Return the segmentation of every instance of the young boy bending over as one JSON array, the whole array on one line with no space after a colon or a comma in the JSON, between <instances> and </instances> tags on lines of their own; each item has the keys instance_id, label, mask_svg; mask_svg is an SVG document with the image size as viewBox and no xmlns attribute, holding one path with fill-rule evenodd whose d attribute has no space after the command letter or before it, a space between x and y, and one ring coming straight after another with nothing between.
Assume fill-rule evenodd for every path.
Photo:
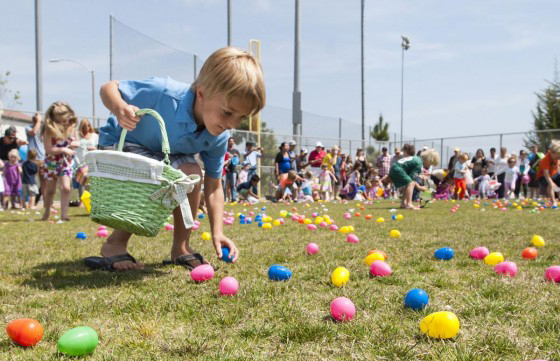
<instances>
[{"instance_id":1,"label":"young boy bending over","mask_svg":"<svg viewBox=\"0 0 560 361\"><path fill-rule=\"evenodd\" d=\"M194 83L190 85L167 78L152 78L141 81L111 81L103 85L100 92L103 103L112 113L106 125L100 129L100 146L109 147L118 143L122 128L128 129L124 150L159 160L163 159L161 134L157 121L151 116L145 115L141 121L135 113L139 108L150 108L156 110L164 119L171 150L170 159L171 165L188 175L193 174L203 175L193 156L199 153L205 167L204 194L208 210L214 248L218 257L222 256L221 248L226 246L237 261L239 252L234 242L223 234L222 218L224 203L224 196L221 184L223 161L230 135L228 130L238 127L243 119L261 110L265 103L265 91L261 67L251 55L236 48L228 47L217 50L207 59ZM88 257L85 262L90 268L106 270L130 270L143 268L143 264L135 260L126 250L131 234L122 230L115 230L101 247L101 257ZM173 212L175 221L173 239L169 260L163 263L181 265L190 269L206 262L202 256L191 249L189 242L191 231L184 226L181 211L178 206ZM198 184L188 196L192 214L196 214L202 186Z\"/></svg>"}]
</instances>

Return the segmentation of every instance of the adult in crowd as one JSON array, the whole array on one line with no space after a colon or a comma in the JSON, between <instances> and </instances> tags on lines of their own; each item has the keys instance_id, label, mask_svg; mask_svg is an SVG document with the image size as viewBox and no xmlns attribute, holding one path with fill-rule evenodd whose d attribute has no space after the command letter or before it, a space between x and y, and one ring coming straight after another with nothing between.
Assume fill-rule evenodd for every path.
<instances>
[{"instance_id":1,"label":"adult in crowd","mask_svg":"<svg viewBox=\"0 0 560 361\"><path fill-rule=\"evenodd\" d=\"M36 161L37 166L38 170L39 184L38 194L35 200L35 205L39 202L41 195L45 185L44 172L44 167L45 151L44 146L41 135L42 117L41 113L37 112L32 118L32 124L25 127L25 129L28 141L29 142L28 147L29 150L35 150L37 154Z\"/></svg>"},{"instance_id":2,"label":"adult in crowd","mask_svg":"<svg viewBox=\"0 0 560 361\"><path fill-rule=\"evenodd\" d=\"M528 173L530 177L529 188L531 198L535 198L539 196L539 185L537 179L537 171L538 165L540 161L544 156L543 152L539 152L538 145L534 144L531 149L531 153L528 156L529 164L530 168Z\"/></svg>"},{"instance_id":3,"label":"adult in crowd","mask_svg":"<svg viewBox=\"0 0 560 361\"><path fill-rule=\"evenodd\" d=\"M307 158L307 154L308 152L306 148L302 148L296 158L296 169L297 173L301 176L304 173L305 169L308 165Z\"/></svg>"},{"instance_id":4,"label":"adult in crowd","mask_svg":"<svg viewBox=\"0 0 560 361\"><path fill-rule=\"evenodd\" d=\"M339 157L339 153L340 149L337 145L333 145L325 155L323 158L323 160L322 164L327 166L328 171L332 172L335 176L336 178L335 170L335 166ZM339 182L338 178L334 180L333 179L335 187L339 184ZM333 198L337 197L336 196L336 193L333 188L334 195Z\"/></svg>"},{"instance_id":5,"label":"adult in crowd","mask_svg":"<svg viewBox=\"0 0 560 361\"><path fill-rule=\"evenodd\" d=\"M348 175L349 175L353 166L352 161L351 155L347 155L343 157L343 160L341 166L341 173L342 187L345 187L347 182Z\"/></svg>"},{"instance_id":6,"label":"adult in crowd","mask_svg":"<svg viewBox=\"0 0 560 361\"><path fill-rule=\"evenodd\" d=\"M486 158L485 157L484 152L483 150L479 148L476 152L475 156L472 158L471 163L472 174L474 179L475 179L481 175L482 169L483 168L487 166Z\"/></svg>"},{"instance_id":7,"label":"adult in crowd","mask_svg":"<svg viewBox=\"0 0 560 361\"><path fill-rule=\"evenodd\" d=\"M310 167L311 165L311 170L314 176L314 178L317 178L321 172L320 168L324 157L325 157L326 153L321 142L317 142L315 146L315 149L310 153L308 159Z\"/></svg>"},{"instance_id":8,"label":"adult in crowd","mask_svg":"<svg viewBox=\"0 0 560 361\"><path fill-rule=\"evenodd\" d=\"M505 198L505 173L508 166L508 160L510 156L507 152L507 148L503 145L500 149L500 155L495 159L496 166L496 170L495 175L499 183L501 184L497 192L499 198Z\"/></svg>"},{"instance_id":9,"label":"adult in crowd","mask_svg":"<svg viewBox=\"0 0 560 361\"><path fill-rule=\"evenodd\" d=\"M246 142L246 151L244 155L244 164L249 164L249 171L246 179L251 179L253 175L257 174L258 159L262 157L263 152L263 148L259 147L255 149L255 143L248 141L250 142Z\"/></svg>"},{"instance_id":10,"label":"adult in crowd","mask_svg":"<svg viewBox=\"0 0 560 361\"><path fill-rule=\"evenodd\" d=\"M488 174L491 178L495 175L496 171L496 165L497 159L496 150L493 146L490 150L490 154L488 158L486 159L487 165Z\"/></svg>"},{"instance_id":11,"label":"adult in crowd","mask_svg":"<svg viewBox=\"0 0 560 361\"><path fill-rule=\"evenodd\" d=\"M22 139L18 139L16 135L17 131L14 126L10 126L10 127L6 129L4 135L0 141L0 160L7 162L9 157L8 156L9 152L14 149L19 149L20 146L28 144L28 142Z\"/></svg>"},{"instance_id":12,"label":"adult in crowd","mask_svg":"<svg viewBox=\"0 0 560 361\"><path fill-rule=\"evenodd\" d=\"M560 175L558 171L560 155L560 140L552 140L551 145L546 155L540 161L537 175L537 179L541 188L541 192L551 199L553 206L557 206L556 193L560 192Z\"/></svg>"},{"instance_id":13,"label":"adult in crowd","mask_svg":"<svg viewBox=\"0 0 560 361\"><path fill-rule=\"evenodd\" d=\"M85 162L85 154L89 151L96 150L98 145L98 135L93 127L87 118L83 118L80 123L78 130L78 134L80 145L79 147L75 149L76 155L74 159L74 175L73 182L74 188L78 188L78 201L70 201L70 206L79 206L81 203L81 197L85 189L90 188L86 188L87 180L88 168Z\"/></svg>"},{"instance_id":14,"label":"adult in crowd","mask_svg":"<svg viewBox=\"0 0 560 361\"><path fill-rule=\"evenodd\" d=\"M460 148L456 147L454 149L454 155L451 157L450 157L447 169L448 174L450 174L450 177L453 178L454 176L454 172L456 163L458 160L460 153Z\"/></svg>"},{"instance_id":15,"label":"adult in crowd","mask_svg":"<svg viewBox=\"0 0 560 361\"><path fill-rule=\"evenodd\" d=\"M364 154L364 152L362 148L358 148L356 152L354 163L359 163L361 164L360 175L361 181L363 182L367 173L368 169L368 163Z\"/></svg>"},{"instance_id":16,"label":"adult in crowd","mask_svg":"<svg viewBox=\"0 0 560 361\"><path fill-rule=\"evenodd\" d=\"M297 170L297 166L296 162L297 154L295 150L297 144L296 141L292 140L290 140L288 144L289 145L288 152L290 158L291 164L291 169L298 171Z\"/></svg>"},{"instance_id":17,"label":"adult in crowd","mask_svg":"<svg viewBox=\"0 0 560 361\"><path fill-rule=\"evenodd\" d=\"M291 170L291 159L289 155L289 144L283 141L279 147L279 151L275 158L275 169L274 173L277 180L281 176L279 175L287 173Z\"/></svg>"},{"instance_id":18,"label":"adult in crowd","mask_svg":"<svg viewBox=\"0 0 560 361\"><path fill-rule=\"evenodd\" d=\"M334 199L338 199L339 193L342 186L343 181L342 180L342 171L344 159L345 158L344 154L340 154L339 153L333 166L336 179L336 181L334 187L333 197ZM341 152L337 145L338 152L337 153Z\"/></svg>"},{"instance_id":19,"label":"adult in crowd","mask_svg":"<svg viewBox=\"0 0 560 361\"><path fill-rule=\"evenodd\" d=\"M382 153L377 157L377 161L378 175L381 178L387 175L388 175L390 169L391 163L392 158L390 154L388 154L388 149L384 146L382 149Z\"/></svg>"},{"instance_id":20,"label":"adult in crowd","mask_svg":"<svg viewBox=\"0 0 560 361\"><path fill-rule=\"evenodd\" d=\"M392 165L398 161L398 160L402 158L401 149L399 147L395 147L394 154L391 158L390 166L391 165Z\"/></svg>"},{"instance_id":21,"label":"adult in crowd","mask_svg":"<svg viewBox=\"0 0 560 361\"><path fill-rule=\"evenodd\" d=\"M225 163L225 178L223 186L224 188L224 196L228 195L228 189L230 193L230 200L233 202L237 201L236 189L237 183L237 167L240 162L240 155L239 151L235 147L235 141L233 137L229 137L227 151L229 158L226 165Z\"/></svg>"}]
</instances>

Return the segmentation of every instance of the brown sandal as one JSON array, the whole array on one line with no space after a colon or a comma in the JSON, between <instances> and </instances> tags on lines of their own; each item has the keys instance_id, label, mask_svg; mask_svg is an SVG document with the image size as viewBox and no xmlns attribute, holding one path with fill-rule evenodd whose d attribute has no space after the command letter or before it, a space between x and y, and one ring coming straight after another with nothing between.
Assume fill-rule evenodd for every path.
<instances>
[{"instance_id":1,"label":"brown sandal","mask_svg":"<svg viewBox=\"0 0 560 361\"><path fill-rule=\"evenodd\" d=\"M164 260L163 263L165 265L179 265L184 267L188 269L188 270L192 270L196 267L203 264L209 264L203 257L200 253L195 253L193 254L188 254L182 255L173 260L171 259Z\"/></svg>"}]
</instances>

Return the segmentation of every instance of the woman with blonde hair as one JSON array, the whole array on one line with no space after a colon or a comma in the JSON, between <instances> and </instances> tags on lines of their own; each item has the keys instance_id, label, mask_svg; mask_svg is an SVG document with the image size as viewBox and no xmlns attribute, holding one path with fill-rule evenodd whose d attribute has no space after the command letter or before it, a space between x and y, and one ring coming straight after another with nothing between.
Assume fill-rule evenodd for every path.
<instances>
[{"instance_id":1,"label":"woman with blonde hair","mask_svg":"<svg viewBox=\"0 0 560 361\"><path fill-rule=\"evenodd\" d=\"M93 127L87 118L83 118L80 123L78 129L78 133L80 145L76 150L76 155L74 165L75 169L74 174L74 188L78 188L78 200L70 202L70 206L79 206L81 202L81 197L85 189L90 189L87 185L87 177L88 169L84 159L85 153L97 149L98 141L98 136Z\"/></svg>"}]
</instances>

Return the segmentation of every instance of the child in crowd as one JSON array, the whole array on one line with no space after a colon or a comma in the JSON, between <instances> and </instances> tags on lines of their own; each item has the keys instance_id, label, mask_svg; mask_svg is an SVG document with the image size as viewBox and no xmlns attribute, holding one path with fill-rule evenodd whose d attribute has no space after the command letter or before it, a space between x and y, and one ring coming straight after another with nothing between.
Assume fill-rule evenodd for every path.
<instances>
[{"instance_id":1,"label":"child in crowd","mask_svg":"<svg viewBox=\"0 0 560 361\"><path fill-rule=\"evenodd\" d=\"M505 171L505 179L504 177L505 191L504 198L509 199L514 198L514 194L516 186L519 169L516 164L517 164L517 160L515 156L512 156L508 158L507 164L508 166Z\"/></svg>"},{"instance_id":2,"label":"child in crowd","mask_svg":"<svg viewBox=\"0 0 560 361\"><path fill-rule=\"evenodd\" d=\"M11 149L8 154L8 163L4 163L4 192L5 196L9 196L9 199L5 199L4 209L8 209L8 204L11 203L11 208L14 209L16 208L16 197L18 197L22 186L21 177L22 170L19 161L20 161L20 157L18 149Z\"/></svg>"},{"instance_id":3,"label":"child in crowd","mask_svg":"<svg viewBox=\"0 0 560 361\"><path fill-rule=\"evenodd\" d=\"M321 199L328 202L331 198L332 190L333 192L332 185L332 180L336 178L333 172L329 170L328 164L323 163L321 166L321 172L319 176L320 191Z\"/></svg>"},{"instance_id":4,"label":"child in crowd","mask_svg":"<svg viewBox=\"0 0 560 361\"><path fill-rule=\"evenodd\" d=\"M260 177L256 174L252 176L250 181L243 182L237 187L237 191L240 197L240 200L245 200L252 204L258 203L259 199L258 194L254 193L253 189L257 187L259 180L260 182Z\"/></svg>"},{"instance_id":5,"label":"child in crowd","mask_svg":"<svg viewBox=\"0 0 560 361\"><path fill-rule=\"evenodd\" d=\"M439 165L439 154L433 149L428 149L423 151L420 156L411 156L403 158L399 160L391 166L389 174L390 179L401 194L402 199L401 204L401 208L413 209L415 210L420 208L413 205L412 198L413 190L417 189L421 191L425 191L429 188L420 185L413 180L422 173L422 168L428 169L431 166Z\"/></svg>"},{"instance_id":6,"label":"child in crowd","mask_svg":"<svg viewBox=\"0 0 560 361\"><path fill-rule=\"evenodd\" d=\"M451 192L453 184L453 178L452 178L450 173L446 174L437 186L434 196L435 199L443 199L447 200L451 198Z\"/></svg>"},{"instance_id":7,"label":"child in crowd","mask_svg":"<svg viewBox=\"0 0 560 361\"><path fill-rule=\"evenodd\" d=\"M295 170L291 170L287 173L281 174L279 177L279 184L277 187L275 198L277 200L289 201L292 200L297 200L297 187L295 183L297 181L303 181L304 179L298 176Z\"/></svg>"},{"instance_id":8,"label":"child in crowd","mask_svg":"<svg viewBox=\"0 0 560 361\"><path fill-rule=\"evenodd\" d=\"M43 126L41 133L43 137L45 152L44 175L46 182L46 189L44 195L44 212L42 220L48 220L49 218L54 196L56 192L57 184L60 183L61 221L69 221L68 211L73 169L73 161L75 154L74 148L78 148L80 144L77 138L76 130L77 118L73 109L67 103L61 102L55 102L47 109Z\"/></svg>"},{"instance_id":9,"label":"child in crowd","mask_svg":"<svg viewBox=\"0 0 560 361\"><path fill-rule=\"evenodd\" d=\"M309 170L304 173L304 175L303 180L301 186L301 190L300 197L299 197L301 201L310 202L314 201L314 192L313 185L314 187L313 177L313 173ZM315 189L315 193L318 193L316 190Z\"/></svg>"},{"instance_id":10,"label":"child in crowd","mask_svg":"<svg viewBox=\"0 0 560 361\"><path fill-rule=\"evenodd\" d=\"M161 134L158 123L152 116L146 114L141 122L136 113L139 108L153 108L163 117L169 139L171 165L188 175L202 175L202 170L193 156L199 153L204 165L204 195L209 214L212 243L218 258L222 258L222 247L228 247L235 263L239 256L239 252L234 242L224 235L222 218L224 206L224 196L221 184L221 174L229 137L229 130L237 127L250 116L259 112L264 106L266 99L262 70L256 59L248 53L234 47L227 47L218 50L208 57L193 84L185 84L169 78L152 78L141 81L111 81L101 87L100 95L103 102L113 115L108 120L107 124L100 129L100 147L112 147L118 143L122 128L128 129L123 150L163 161ZM101 247L101 257L88 257L85 261L90 268L105 270L125 270L140 269L144 266L128 253L128 244L131 234L123 230L115 230ZM163 263L180 265L188 269L207 263L201 254L195 252L190 246L191 229L186 228L180 206L173 211L175 222L170 258ZM202 184L197 184L187 196L192 214L196 214L200 200ZM253 166L253 157L248 153L249 163ZM256 169L256 155L254 164Z\"/></svg>"},{"instance_id":11,"label":"child in crowd","mask_svg":"<svg viewBox=\"0 0 560 361\"><path fill-rule=\"evenodd\" d=\"M556 193L560 192L560 173L558 173L560 154L560 140L552 140L551 145L547 153L539 162L538 170L536 179L543 193L551 199L553 207L557 205Z\"/></svg>"},{"instance_id":12,"label":"child in crowd","mask_svg":"<svg viewBox=\"0 0 560 361\"><path fill-rule=\"evenodd\" d=\"M463 199L466 195L467 191L466 174L468 170L467 162L469 158L468 154L464 153L459 156L459 158L455 164L454 173L454 182L455 186L454 193L454 197L457 199Z\"/></svg>"},{"instance_id":13,"label":"child in crowd","mask_svg":"<svg viewBox=\"0 0 560 361\"><path fill-rule=\"evenodd\" d=\"M22 166L22 208L26 208L35 209L35 198L39 192L38 187L36 181L36 175L38 172L38 167L36 163L37 151L33 149L28 150L27 159ZM26 205L27 198L29 198L29 203Z\"/></svg>"},{"instance_id":14,"label":"child in crowd","mask_svg":"<svg viewBox=\"0 0 560 361\"><path fill-rule=\"evenodd\" d=\"M360 184L360 176L362 168L361 162L356 162L348 176L346 195L347 199L352 200L354 199L358 191L358 188Z\"/></svg>"},{"instance_id":15,"label":"child in crowd","mask_svg":"<svg viewBox=\"0 0 560 361\"><path fill-rule=\"evenodd\" d=\"M0 211L4 211L4 191L5 191L3 175L4 162L0 159Z\"/></svg>"},{"instance_id":16,"label":"child in crowd","mask_svg":"<svg viewBox=\"0 0 560 361\"><path fill-rule=\"evenodd\" d=\"M481 198L486 199L488 196L490 190L489 185L491 178L489 174L488 173L488 168L484 166L481 170L481 175L475 179L475 184L479 185L478 186L478 193L477 198Z\"/></svg>"},{"instance_id":17,"label":"child in crowd","mask_svg":"<svg viewBox=\"0 0 560 361\"><path fill-rule=\"evenodd\" d=\"M380 179L378 176L374 176L372 180L370 181L366 181L365 185L366 187L366 199L369 200L374 200L378 198L383 196L384 195L384 191L380 183ZM379 193L383 194L380 196Z\"/></svg>"},{"instance_id":18,"label":"child in crowd","mask_svg":"<svg viewBox=\"0 0 560 361\"><path fill-rule=\"evenodd\" d=\"M241 170L239 174L236 186L237 186L248 181L248 177L250 166L251 165L247 162L244 162Z\"/></svg>"}]
</instances>

